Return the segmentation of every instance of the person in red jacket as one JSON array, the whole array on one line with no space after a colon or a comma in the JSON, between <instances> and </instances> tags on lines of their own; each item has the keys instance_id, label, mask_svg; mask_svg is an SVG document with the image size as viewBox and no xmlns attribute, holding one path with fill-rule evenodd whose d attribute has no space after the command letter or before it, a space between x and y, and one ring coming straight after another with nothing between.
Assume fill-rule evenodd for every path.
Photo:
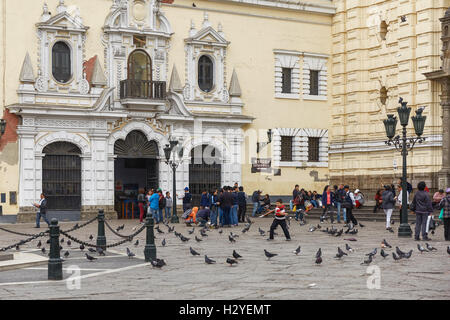
<instances>
[{"instance_id":1,"label":"person in red jacket","mask_svg":"<svg viewBox=\"0 0 450 320\"><path fill-rule=\"evenodd\" d=\"M266 240L273 240L274 238L274 232L276 228L277 228L279 224L283 230L284 234L286 238L286 242L291 240L289 232L287 226L286 221L286 217L288 214L285 209L285 207L282 202L282 199L278 199L276 202L276 208L272 210L261 216L260 217L266 216L267 215L273 212L275 212L275 218L270 228L270 237Z\"/></svg>"}]
</instances>

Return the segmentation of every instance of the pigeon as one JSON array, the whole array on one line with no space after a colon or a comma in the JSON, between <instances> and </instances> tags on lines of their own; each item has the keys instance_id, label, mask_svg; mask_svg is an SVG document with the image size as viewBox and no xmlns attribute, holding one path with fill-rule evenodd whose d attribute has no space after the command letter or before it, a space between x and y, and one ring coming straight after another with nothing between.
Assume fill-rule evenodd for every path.
<instances>
[{"instance_id":1,"label":"pigeon","mask_svg":"<svg viewBox=\"0 0 450 320\"><path fill-rule=\"evenodd\" d=\"M44 246L41 250L43 254L44 253L45 255L46 251L45 247Z\"/></svg>"},{"instance_id":2,"label":"pigeon","mask_svg":"<svg viewBox=\"0 0 450 320\"><path fill-rule=\"evenodd\" d=\"M180 234L180 240L184 242L186 242L190 240L190 238L187 238Z\"/></svg>"},{"instance_id":3,"label":"pigeon","mask_svg":"<svg viewBox=\"0 0 450 320\"><path fill-rule=\"evenodd\" d=\"M227 258L226 262L232 266L233 264L237 264L238 262L237 260L229 258Z\"/></svg>"},{"instance_id":4,"label":"pigeon","mask_svg":"<svg viewBox=\"0 0 450 320\"><path fill-rule=\"evenodd\" d=\"M234 238L238 238L240 236L232 233L234 232L230 232L230 236Z\"/></svg>"},{"instance_id":5,"label":"pigeon","mask_svg":"<svg viewBox=\"0 0 450 320\"><path fill-rule=\"evenodd\" d=\"M382 244L386 246L387 247L392 248L392 246L384 239L383 238Z\"/></svg>"},{"instance_id":6,"label":"pigeon","mask_svg":"<svg viewBox=\"0 0 450 320\"><path fill-rule=\"evenodd\" d=\"M354 229L350 231L349 234L350 234L354 235L358 233L358 229Z\"/></svg>"},{"instance_id":7,"label":"pigeon","mask_svg":"<svg viewBox=\"0 0 450 320\"><path fill-rule=\"evenodd\" d=\"M346 242L346 250L350 252L353 252L353 250Z\"/></svg>"},{"instance_id":8,"label":"pigeon","mask_svg":"<svg viewBox=\"0 0 450 320\"><path fill-rule=\"evenodd\" d=\"M228 237L230 242L233 243L237 241L231 236Z\"/></svg>"},{"instance_id":9,"label":"pigeon","mask_svg":"<svg viewBox=\"0 0 450 320\"><path fill-rule=\"evenodd\" d=\"M299 254L301 250L301 246L298 246L298 248L292 252L295 253L297 256Z\"/></svg>"},{"instance_id":10,"label":"pigeon","mask_svg":"<svg viewBox=\"0 0 450 320\"><path fill-rule=\"evenodd\" d=\"M200 232L201 236L203 237L207 237L208 236L204 230L202 229Z\"/></svg>"},{"instance_id":11,"label":"pigeon","mask_svg":"<svg viewBox=\"0 0 450 320\"><path fill-rule=\"evenodd\" d=\"M411 250L403 256L404 258L409 259L411 256L413 252L413 250Z\"/></svg>"},{"instance_id":12,"label":"pigeon","mask_svg":"<svg viewBox=\"0 0 450 320\"><path fill-rule=\"evenodd\" d=\"M265 235L265 231L260 228L258 230L261 236L264 236Z\"/></svg>"},{"instance_id":13,"label":"pigeon","mask_svg":"<svg viewBox=\"0 0 450 320\"><path fill-rule=\"evenodd\" d=\"M79 224L77 222L76 225L71 229L78 229L79 228Z\"/></svg>"},{"instance_id":14,"label":"pigeon","mask_svg":"<svg viewBox=\"0 0 450 320\"><path fill-rule=\"evenodd\" d=\"M60 243L64 243L65 241L63 237L60 241Z\"/></svg>"},{"instance_id":15,"label":"pigeon","mask_svg":"<svg viewBox=\"0 0 450 320\"><path fill-rule=\"evenodd\" d=\"M126 249L128 257L131 258L135 256L135 254L133 252L132 253L128 247Z\"/></svg>"},{"instance_id":16,"label":"pigeon","mask_svg":"<svg viewBox=\"0 0 450 320\"><path fill-rule=\"evenodd\" d=\"M391 228L388 229L390 233L394 233L394 230Z\"/></svg>"},{"instance_id":17,"label":"pigeon","mask_svg":"<svg viewBox=\"0 0 450 320\"><path fill-rule=\"evenodd\" d=\"M357 241L357 239L353 238L347 238L343 240L350 241Z\"/></svg>"},{"instance_id":18,"label":"pigeon","mask_svg":"<svg viewBox=\"0 0 450 320\"><path fill-rule=\"evenodd\" d=\"M193 230L188 230L189 235L190 234L193 234L195 230L195 228L191 229Z\"/></svg>"},{"instance_id":19,"label":"pigeon","mask_svg":"<svg viewBox=\"0 0 450 320\"><path fill-rule=\"evenodd\" d=\"M348 228L345 232L345 234L348 234L350 232L351 228L349 226Z\"/></svg>"},{"instance_id":20,"label":"pigeon","mask_svg":"<svg viewBox=\"0 0 450 320\"><path fill-rule=\"evenodd\" d=\"M117 232L124 229L124 225L120 226L119 225L116 229Z\"/></svg>"},{"instance_id":21,"label":"pigeon","mask_svg":"<svg viewBox=\"0 0 450 320\"><path fill-rule=\"evenodd\" d=\"M63 247L62 246L59 247L60 249L61 252L63 249Z\"/></svg>"},{"instance_id":22,"label":"pigeon","mask_svg":"<svg viewBox=\"0 0 450 320\"><path fill-rule=\"evenodd\" d=\"M46 244L50 244L50 240L49 238L46 242Z\"/></svg>"},{"instance_id":23,"label":"pigeon","mask_svg":"<svg viewBox=\"0 0 450 320\"><path fill-rule=\"evenodd\" d=\"M252 224L253 223L249 217L247 216L246 215L246 220L248 224Z\"/></svg>"},{"instance_id":24,"label":"pigeon","mask_svg":"<svg viewBox=\"0 0 450 320\"><path fill-rule=\"evenodd\" d=\"M161 243L163 247L167 244L166 243L165 237L162 241L162 243Z\"/></svg>"},{"instance_id":25,"label":"pigeon","mask_svg":"<svg viewBox=\"0 0 450 320\"><path fill-rule=\"evenodd\" d=\"M278 254L268 252L268 251L264 249L265 256L270 260L270 258L271 258L278 255Z\"/></svg>"},{"instance_id":26,"label":"pigeon","mask_svg":"<svg viewBox=\"0 0 450 320\"><path fill-rule=\"evenodd\" d=\"M155 261L151 260L152 267L161 268L165 265L166 265L166 264L163 259L156 259Z\"/></svg>"},{"instance_id":27,"label":"pigeon","mask_svg":"<svg viewBox=\"0 0 450 320\"><path fill-rule=\"evenodd\" d=\"M320 247L316 253L315 257L317 258L322 256L322 252Z\"/></svg>"},{"instance_id":28,"label":"pigeon","mask_svg":"<svg viewBox=\"0 0 450 320\"><path fill-rule=\"evenodd\" d=\"M424 244L426 244L426 248L430 251L437 251L437 249L427 243Z\"/></svg>"},{"instance_id":29,"label":"pigeon","mask_svg":"<svg viewBox=\"0 0 450 320\"><path fill-rule=\"evenodd\" d=\"M342 229L336 233L335 236L336 237L338 237L342 235L343 231L343 229Z\"/></svg>"},{"instance_id":30,"label":"pigeon","mask_svg":"<svg viewBox=\"0 0 450 320\"><path fill-rule=\"evenodd\" d=\"M321 264L323 260L322 261L322 256L321 258L320 256L316 258L315 262L318 266L319 265Z\"/></svg>"},{"instance_id":31,"label":"pigeon","mask_svg":"<svg viewBox=\"0 0 450 320\"><path fill-rule=\"evenodd\" d=\"M192 7L197 7L195 3L192 3Z\"/></svg>"},{"instance_id":32,"label":"pigeon","mask_svg":"<svg viewBox=\"0 0 450 320\"><path fill-rule=\"evenodd\" d=\"M155 229L159 234L164 234L164 233L159 227L158 225Z\"/></svg>"},{"instance_id":33,"label":"pigeon","mask_svg":"<svg viewBox=\"0 0 450 320\"><path fill-rule=\"evenodd\" d=\"M180 237L181 235L181 233L176 232L175 230L174 233L176 237Z\"/></svg>"},{"instance_id":34,"label":"pigeon","mask_svg":"<svg viewBox=\"0 0 450 320\"><path fill-rule=\"evenodd\" d=\"M139 244L139 241L138 238L134 244L136 246L140 245Z\"/></svg>"},{"instance_id":35,"label":"pigeon","mask_svg":"<svg viewBox=\"0 0 450 320\"><path fill-rule=\"evenodd\" d=\"M97 252L96 251L96 250L90 247L89 246L88 251L89 251L93 253Z\"/></svg>"},{"instance_id":36,"label":"pigeon","mask_svg":"<svg viewBox=\"0 0 450 320\"><path fill-rule=\"evenodd\" d=\"M450 246L448 246L447 248L447 252L450 256Z\"/></svg>"},{"instance_id":37,"label":"pigeon","mask_svg":"<svg viewBox=\"0 0 450 320\"><path fill-rule=\"evenodd\" d=\"M192 248L191 246L190 248L190 252L193 256L200 255L200 254L193 249Z\"/></svg>"},{"instance_id":38,"label":"pigeon","mask_svg":"<svg viewBox=\"0 0 450 320\"><path fill-rule=\"evenodd\" d=\"M367 260L365 260L360 264L363 265L369 265L372 261L372 255L369 255Z\"/></svg>"},{"instance_id":39,"label":"pigeon","mask_svg":"<svg viewBox=\"0 0 450 320\"><path fill-rule=\"evenodd\" d=\"M308 231L310 232L314 232L317 228L313 226L311 226Z\"/></svg>"},{"instance_id":40,"label":"pigeon","mask_svg":"<svg viewBox=\"0 0 450 320\"><path fill-rule=\"evenodd\" d=\"M362 225L360 222L359 225L362 229L363 227L364 229L365 225Z\"/></svg>"},{"instance_id":41,"label":"pigeon","mask_svg":"<svg viewBox=\"0 0 450 320\"><path fill-rule=\"evenodd\" d=\"M100 256L105 256L105 252L104 251L101 247L97 247L97 251Z\"/></svg>"},{"instance_id":42,"label":"pigeon","mask_svg":"<svg viewBox=\"0 0 450 320\"><path fill-rule=\"evenodd\" d=\"M67 251L64 253L64 257L67 258L69 255L70 254L69 251Z\"/></svg>"},{"instance_id":43,"label":"pigeon","mask_svg":"<svg viewBox=\"0 0 450 320\"><path fill-rule=\"evenodd\" d=\"M19 245L16 245L16 250L19 251L20 249Z\"/></svg>"},{"instance_id":44,"label":"pigeon","mask_svg":"<svg viewBox=\"0 0 450 320\"><path fill-rule=\"evenodd\" d=\"M319 223L317 226L317 229L321 229L321 227Z\"/></svg>"},{"instance_id":45,"label":"pigeon","mask_svg":"<svg viewBox=\"0 0 450 320\"><path fill-rule=\"evenodd\" d=\"M86 248L85 247L82 243L79 248L80 248L81 252L82 251Z\"/></svg>"},{"instance_id":46,"label":"pigeon","mask_svg":"<svg viewBox=\"0 0 450 320\"><path fill-rule=\"evenodd\" d=\"M223 230L221 228L219 231L219 234L222 234L223 232Z\"/></svg>"},{"instance_id":47,"label":"pigeon","mask_svg":"<svg viewBox=\"0 0 450 320\"><path fill-rule=\"evenodd\" d=\"M249 232L250 226L246 226L242 231L242 233L246 233L248 230Z\"/></svg>"},{"instance_id":48,"label":"pigeon","mask_svg":"<svg viewBox=\"0 0 450 320\"><path fill-rule=\"evenodd\" d=\"M70 247L72 243L71 242L69 239L67 242L68 247L69 246Z\"/></svg>"},{"instance_id":49,"label":"pigeon","mask_svg":"<svg viewBox=\"0 0 450 320\"><path fill-rule=\"evenodd\" d=\"M203 240L201 239L196 236L195 235L195 239L197 242L201 242Z\"/></svg>"},{"instance_id":50,"label":"pigeon","mask_svg":"<svg viewBox=\"0 0 450 320\"><path fill-rule=\"evenodd\" d=\"M90 234L89 238L92 242L93 239L93 236L91 235Z\"/></svg>"},{"instance_id":51,"label":"pigeon","mask_svg":"<svg viewBox=\"0 0 450 320\"><path fill-rule=\"evenodd\" d=\"M169 233L173 232L175 227L168 227L168 231Z\"/></svg>"},{"instance_id":52,"label":"pigeon","mask_svg":"<svg viewBox=\"0 0 450 320\"><path fill-rule=\"evenodd\" d=\"M400 256L398 257L404 258L402 257L406 254L400 250L399 247L396 247L396 253Z\"/></svg>"},{"instance_id":53,"label":"pigeon","mask_svg":"<svg viewBox=\"0 0 450 320\"><path fill-rule=\"evenodd\" d=\"M40 240L37 245L37 248L40 248L42 244Z\"/></svg>"},{"instance_id":54,"label":"pigeon","mask_svg":"<svg viewBox=\"0 0 450 320\"><path fill-rule=\"evenodd\" d=\"M397 256L393 251L392 253L393 259L396 261L401 260L402 257L401 256Z\"/></svg>"},{"instance_id":55,"label":"pigeon","mask_svg":"<svg viewBox=\"0 0 450 320\"><path fill-rule=\"evenodd\" d=\"M96 260L98 259L94 257L89 255L90 254L85 253L86 258L90 261Z\"/></svg>"},{"instance_id":56,"label":"pigeon","mask_svg":"<svg viewBox=\"0 0 450 320\"><path fill-rule=\"evenodd\" d=\"M375 256L377 252L377 248L376 247L373 251L365 255L368 256Z\"/></svg>"},{"instance_id":57,"label":"pigeon","mask_svg":"<svg viewBox=\"0 0 450 320\"><path fill-rule=\"evenodd\" d=\"M426 252L430 252L428 250L424 248L419 244L417 244L418 251L419 250L421 253Z\"/></svg>"},{"instance_id":58,"label":"pigeon","mask_svg":"<svg viewBox=\"0 0 450 320\"><path fill-rule=\"evenodd\" d=\"M341 258L345 255L349 255L348 254L341 250L339 246L338 248L338 252L335 257L336 258L340 259Z\"/></svg>"},{"instance_id":59,"label":"pigeon","mask_svg":"<svg viewBox=\"0 0 450 320\"><path fill-rule=\"evenodd\" d=\"M406 16L401 16L400 19L401 17L401 22L406 22Z\"/></svg>"},{"instance_id":60,"label":"pigeon","mask_svg":"<svg viewBox=\"0 0 450 320\"><path fill-rule=\"evenodd\" d=\"M216 263L216 261L211 259L206 256L208 255L205 255L205 263L208 264L212 264Z\"/></svg>"},{"instance_id":61,"label":"pigeon","mask_svg":"<svg viewBox=\"0 0 450 320\"><path fill-rule=\"evenodd\" d=\"M235 259L237 259L242 258L242 256L238 254L234 249L232 254Z\"/></svg>"},{"instance_id":62,"label":"pigeon","mask_svg":"<svg viewBox=\"0 0 450 320\"><path fill-rule=\"evenodd\" d=\"M386 252L382 249L381 248L380 254L383 258L387 258L385 257L390 256L386 253L384 253Z\"/></svg>"}]
</instances>

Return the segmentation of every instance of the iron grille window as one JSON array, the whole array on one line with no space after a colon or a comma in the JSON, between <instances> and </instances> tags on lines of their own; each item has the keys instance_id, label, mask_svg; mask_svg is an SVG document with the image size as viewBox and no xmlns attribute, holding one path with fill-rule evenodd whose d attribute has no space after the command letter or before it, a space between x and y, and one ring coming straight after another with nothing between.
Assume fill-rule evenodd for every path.
<instances>
[{"instance_id":1,"label":"iron grille window","mask_svg":"<svg viewBox=\"0 0 450 320\"><path fill-rule=\"evenodd\" d=\"M213 62L210 57L204 55L204 56L200 57L198 64L198 84L201 90L205 92L209 92L212 90L213 86L213 78L214 74L213 69Z\"/></svg>"},{"instance_id":2,"label":"iron grille window","mask_svg":"<svg viewBox=\"0 0 450 320\"><path fill-rule=\"evenodd\" d=\"M291 93L292 91L291 85L292 69L290 68L282 68L282 93Z\"/></svg>"},{"instance_id":3,"label":"iron grille window","mask_svg":"<svg viewBox=\"0 0 450 320\"><path fill-rule=\"evenodd\" d=\"M65 43L60 41L54 44L52 51L52 73L54 78L61 83L65 83L69 81L71 77L71 55L69 46Z\"/></svg>"},{"instance_id":4,"label":"iron grille window","mask_svg":"<svg viewBox=\"0 0 450 320\"><path fill-rule=\"evenodd\" d=\"M319 71L317 70L310 70L310 95L319 95Z\"/></svg>"},{"instance_id":5,"label":"iron grille window","mask_svg":"<svg viewBox=\"0 0 450 320\"><path fill-rule=\"evenodd\" d=\"M281 136L281 161L292 161L292 136Z\"/></svg>"},{"instance_id":6,"label":"iron grille window","mask_svg":"<svg viewBox=\"0 0 450 320\"><path fill-rule=\"evenodd\" d=\"M17 203L17 192L10 192L10 205L16 205Z\"/></svg>"},{"instance_id":7,"label":"iron grille window","mask_svg":"<svg viewBox=\"0 0 450 320\"><path fill-rule=\"evenodd\" d=\"M308 137L308 161L311 162L319 162L319 146L320 138L314 137Z\"/></svg>"}]
</instances>

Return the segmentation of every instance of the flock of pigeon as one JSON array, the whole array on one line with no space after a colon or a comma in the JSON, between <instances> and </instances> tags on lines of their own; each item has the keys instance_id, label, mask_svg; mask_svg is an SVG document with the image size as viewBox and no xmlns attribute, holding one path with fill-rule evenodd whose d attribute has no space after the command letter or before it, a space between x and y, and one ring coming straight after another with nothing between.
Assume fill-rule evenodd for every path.
<instances>
[{"instance_id":1,"label":"flock of pigeon","mask_svg":"<svg viewBox=\"0 0 450 320\"><path fill-rule=\"evenodd\" d=\"M359 230L350 225L345 232L343 229L339 230L333 227L324 229L319 223L317 226L310 226L308 230L310 232L321 231L335 237L339 237L345 234L356 235ZM393 260L397 261L411 258L413 251L404 252L397 246L392 254ZM92 254L97 253L100 256L105 256L105 251L99 247L94 248L90 247L87 249L91 254L85 253L86 259L90 261L98 260ZM345 245L345 251L338 247L334 259L341 259L354 251L347 242ZM172 233L184 243L190 241L191 239L176 231L174 226L170 227L168 223L163 223L168 229L167 233ZM233 249L232 255L226 259L226 263L232 266L237 263L243 257ZM372 263L373 259L378 254L378 248L375 248L364 256L368 257L360 265L368 265ZM194 235L195 241L199 243L208 237L207 231L211 231L206 226L198 230L201 237ZM426 242L424 248L421 244L417 244L417 248L420 253L437 251L437 249ZM385 259L390 255L384 251L393 247L384 239L382 240L380 254ZM152 267L161 268L167 264L163 259L158 259L151 261ZM315 262L318 266L323 263L322 249L319 248L315 256ZM235 243L239 235L230 232L227 240L231 243ZM248 232L253 222L246 216L247 222L241 233ZM264 249L264 253L268 260L278 255L277 253L272 253ZM214 264L217 262L204 254L204 260L206 264ZM132 259L135 255L127 246L126 251L128 258ZM40 240L37 245L45 255L46 250ZM202 255L190 247L190 254L194 256ZM296 255L301 254L301 246L299 246L292 252ZM158 234L166 234L160 229L159 224L154 228ZM267 232L258 227L258 231L261 236L265 237ZM60 241L60 251L63 251L64 237ZM69 258L70 253L67 249L62 256ZM195 226L190 230L188 230L189 235L193 235L195 231ZM124 230L125 225L117 227L116 231ZM164 247L167 243L165 237L160 244ZM358 241L354 238L343 238L347 241ZM82 243L78 248L83 252L85 247ZM66 245L71 248L71 241L67 239ZM139 244L139 239L133 244L136 248ZM91 242L94 238L91 234L88 238ZM447 252L450 256L450 246L447 246ZM222 234L224 229L219 229L217 233ZM365 226L360 224L358 225L362 228ZM15 248L19 251L19 245ZM47 240L48 245L51 240Z\"/></svg>"}]
</instances>

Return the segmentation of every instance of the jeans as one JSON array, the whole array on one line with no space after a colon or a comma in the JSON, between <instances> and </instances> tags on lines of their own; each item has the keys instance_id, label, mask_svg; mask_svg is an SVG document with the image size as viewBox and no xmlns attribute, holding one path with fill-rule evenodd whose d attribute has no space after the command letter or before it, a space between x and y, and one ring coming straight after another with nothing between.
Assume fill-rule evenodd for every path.
<instances>
[{"instance_id":1,"label":"jeans","mask_svg":"<svg viewBox=\"0 0 450 320\"><path fill-rule=\"evenodd\" d=\"M386 215L386 228L390 228L391 214L392 216L393 209L384 209L384 211Z\"/></svg>"},{"instance_id":2,"label":"jeans","mask_svg":"<svg viewBox=\"0 0 450 320\"><path fill-rule=\"evenodd\" d=\"M316 200L310 200L310 201L314 208L315 206L317 209L318 205L318 204Z\"/></svg>"},{"instance_id":3,"label":"jeans","mask_svg":"<svg viewBox=\"0 0 450 320\"><path fill-rule=\"evenodd\" d=\"M243 222L245 222L246 209L246 205L245 204L241 204L239 205L238 214L238 221Z\"/></svg>"},{"instance_id":4,"label":"jeans","mask_svg":"<svg viewBox=\"0 0 450 320\"><path fill-rule=\"evenodd\" d=\"M322 216L320 218L321 223L323 221L325 217L327 212L332 208L332 205L331 204L327 204L323 206L325 207L323 210ZM331 211L330 213L331 223L335 222L334 221L333 216Z\"/></svg>"},{"instance_id":5,"label":"jeans","mask_svg":"<svg viewBox=\"0 0 450 320\"><path fill-rule=\"evenodd\" d=\"M337 213L337 221L339 224L340 220L340 215L341 207L342 203L340 202L335 202ZM341 209L345 210L344 208ZM345 222L345 217L344 220Z\"/></svg>"},{"instance_id":6,"label":"jeans","mask_svg":"<svg viewBox=\"0 0 450 320\"><path fill-rule=\"evenodd\" d=\"M222 227L224 224L224 211L223 209L219 207L218 209L219 217L219 223Z\"/></svg>"},{"instance_id":7,"label":"jeans","mask_svg":"<svg viewBox=\"0 0 450 320\"><path fill-rule=\"evenodd\" d=\"M165 218L168 219L171 217L171 209L173 208L169 207L165 207Z\"/></svg>"},{"instance_id":8,"label":"jeans","mask_svg":"<svg viewBox=\"0 0 450 320\"><path fill-rule=\"evenodd\" d=\"M223 210L223 225L228 225L232 224L231 215L232 208L230 207L224 207Z\"/></svg>"},{"instance_id":9,"label":"jeans","mask_svg":"<svg viewBox=\"0 0 450 320\"><path fill-rule=\"evenodd\" d=\"M149 212L151 216L155 221L156 222L157 222L158 216L158 209L154 209L149 207Z\"/></svg>"},{"instance_id":10,"label":"jeans","mask_svg":"<svg viewBox=\"0 0 450 320\"><path fill-rule=\"evenodd\" d=\"M231 215L231 224L234 225L238 225L238 205L234 205L232 206Z\"/></svg>"},{"instance_id":11,"label":"jeans","mask_svg":"<svg viewBox=\"0 0 450 320\"><path fill-rule=\"evenodd\" d=\"M39 227L40 227L40 218L42 217L46 223L47 223L49 227L50 225L50 223L46 216L46 214L42 214L39 212L37 212L36 217L36 226Z\"/></svg>"},{"instance_id":12,"label":"jeans","mask_svg":"<svg viewBox=\"0 0 450 320\"><path fill-rule=\"evenodd\" d=\"M255 216L259 208L260 204L259 202L253 202L253 206L254 206L253 208L252 217L256 217Z\"/></svg>"},{"instance_id":13,"label":"jeans","mask_svg":"<svg viewBox=\"0 0 450 320\"><path fill-rule=\"evenodd\" d=\"M416 218L415 233L415 237L416 239L419 238L420 234L421 231L422 233L422 237L427 237L426 232L426 225L429 214L427 213L417 213L416 211Z\"/></svg>"},{"instance_id":14,"label":"jeans","mask_svg":"<svg viewBox=\"0 0 450 320\"><path fill-rule=\"evenodd\" d=\"M442 219L444 220L444 236L446 241L450 241L450 218L446 218Z\"/></svg>"},{"instance_id":15,"label":"jeans","mask_svg":"<svg viewBox=\"0 0 450 320\"><path fill-rule=\"evenodd\" d=\"M216 224L217 226L218 209L216 206L212 206L211 209L210 214L211 224L215 226Z\"/></svg>"},{"instance_id":16,"label":"jeans","mask_svg":"<svg viewBox=\"0 0 450 320\"><path fill-rule=\"evenodd\" d=\"M347 223L347 219L346 212L347 214L346 208L342 208L343 214L343 218L345 223Z\"/></svg>"}]
</instances>

